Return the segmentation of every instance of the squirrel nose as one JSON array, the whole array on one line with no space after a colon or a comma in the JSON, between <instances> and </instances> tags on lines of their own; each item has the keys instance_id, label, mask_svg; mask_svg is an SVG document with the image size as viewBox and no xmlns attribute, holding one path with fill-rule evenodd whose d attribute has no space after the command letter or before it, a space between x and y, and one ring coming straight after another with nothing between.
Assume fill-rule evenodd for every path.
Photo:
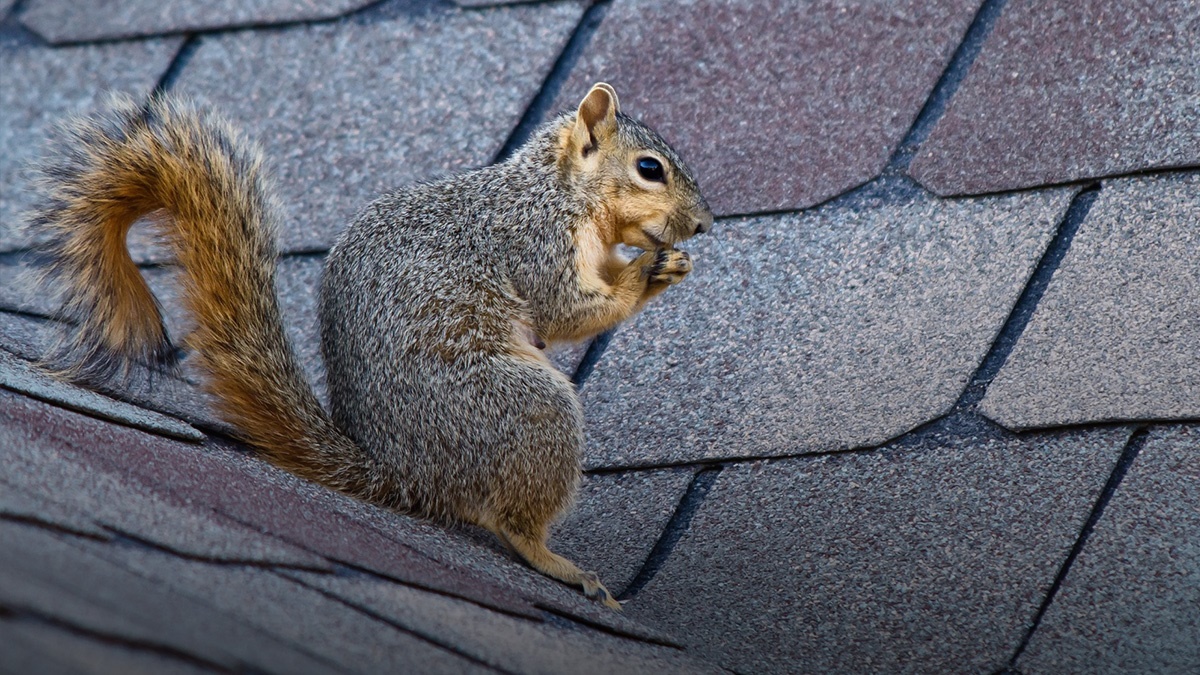
<instances>
[{"instance_id":1,"label":"squirrel nose","mask_svg":"<svg viewBox=\"0 0 1200 675\"><path fill-rule=\"evenodd\" d=\"M703 214L703 215L696 219L696 224L695 233L706 233L711 229L713 222L713 217L711 213L707 212Z\"/></svg>"}]
</instances>

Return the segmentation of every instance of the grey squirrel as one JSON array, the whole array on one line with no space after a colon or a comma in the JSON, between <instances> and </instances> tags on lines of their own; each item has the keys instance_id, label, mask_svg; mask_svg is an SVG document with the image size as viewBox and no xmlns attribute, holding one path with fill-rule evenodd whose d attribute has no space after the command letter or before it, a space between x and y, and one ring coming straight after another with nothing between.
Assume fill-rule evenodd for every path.
<instances>
[{"instance_id":1,"label":"grey squirrel","mask_svg":"<svg viewBox=\"0 0 1200 675\"><path fill-rule=\"evenodd\" d=\"M31 225L52 233L53 273L65 290L64 317L76 326L58 371L67 378L94 386L133 361L159 361L172 352L157 303L128 254L124 237L141 216L163 209L160 228L183 272L184 301L197 326L185 341L203 369L220 414L267 460L292 473L381 506L445 523L464 522L484 526L535 569L615 608L621 607L596 576L547 549L548 528L571 504L580 479L584 416L573 384L546 360L544 344L584 339L617 325L692 270L691 258L673 245L712 227L712 214L687 166L657 133L621 113L614 88L599 82L575 109L544 125L512 157L502 163L386 194L362 210L327 257L320 295L321 338L332 410L327 414L311 391L283 329L275 287L277 206L259 149L217 116L167 94L140 104L117 96L102 112L67 125L40 174L41 200ZM644 250L632 262L619 254L618 243Z\"/></svg>"}]
</instances>

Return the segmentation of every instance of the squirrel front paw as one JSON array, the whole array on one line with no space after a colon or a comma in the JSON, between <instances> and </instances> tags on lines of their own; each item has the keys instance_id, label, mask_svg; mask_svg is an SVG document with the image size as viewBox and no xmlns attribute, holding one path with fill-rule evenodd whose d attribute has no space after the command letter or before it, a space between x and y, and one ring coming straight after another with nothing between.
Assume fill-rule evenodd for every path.
<instances>
[{"instance_id":1,"label":"squirrel front paw","mask_svg":"<svg viewBox=\"0 0 1200 675\"><path fill-rule=\"evenodd\" d=\"M680 282L693 270L693 265L689 255L686 251L670 249L659 249L653 253L655 257L653 263L645 268L647 273L649 282L657 284L663 284L672 285Z\"/></svg>"}]
</instances>

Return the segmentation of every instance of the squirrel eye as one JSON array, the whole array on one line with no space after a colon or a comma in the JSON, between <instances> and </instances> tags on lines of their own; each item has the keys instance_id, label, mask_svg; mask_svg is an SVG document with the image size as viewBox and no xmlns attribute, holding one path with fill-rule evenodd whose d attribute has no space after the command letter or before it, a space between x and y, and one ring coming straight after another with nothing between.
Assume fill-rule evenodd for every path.
<instances>
[{"instance_id":1,"label":"squirrel eye","mask_svg":"<svg viewBox=\"0 0 1200 675\"><path fill-rule=\"evenodd\" d=\"M648 181L666 183L665 176L662 164L656 159L652 157L642 157L637 160L637 171L642 178Z\"/></svg>"}]
</instances>

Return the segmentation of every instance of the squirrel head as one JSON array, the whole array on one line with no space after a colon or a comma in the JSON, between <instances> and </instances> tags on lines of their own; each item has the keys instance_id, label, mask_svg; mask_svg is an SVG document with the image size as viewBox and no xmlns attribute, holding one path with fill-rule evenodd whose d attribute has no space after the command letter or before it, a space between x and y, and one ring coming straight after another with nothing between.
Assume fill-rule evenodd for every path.
<instances>
[{"instance_id":1,"label":"squirrel head","mask_svg":"<svg viewBox=\"0 0 1200 675\"><path fill-rule=\"evenodd\" d=\"M566 116L560 134L560 168L596 210L612 243L621 243L646 250L668 247L712 228L713 216L690 170L673 149L654 131L620 112L618 98L614 88L604 82L593 86L574 113Z\"/></svg>"}]
</instances>

